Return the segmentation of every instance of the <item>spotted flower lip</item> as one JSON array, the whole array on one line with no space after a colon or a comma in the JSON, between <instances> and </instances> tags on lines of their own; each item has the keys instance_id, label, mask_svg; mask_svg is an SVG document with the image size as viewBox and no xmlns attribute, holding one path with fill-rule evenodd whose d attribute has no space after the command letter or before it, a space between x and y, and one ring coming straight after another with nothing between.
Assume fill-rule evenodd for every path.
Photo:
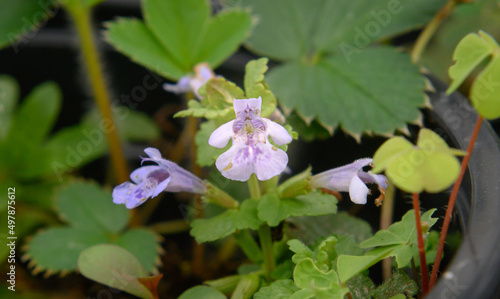
<instances>
[{"instance_id":1,"label":"spotted flower lip","mask_svg":"<svg viewBox=\"0 0 500 299\"><path fill-rule=\"evenodd\" d=\"M348 192L352 201L357 204L366 204L368 195L370 191L366 185L368 183L374 183L378 185L383 199L384 190L387 188L388 184L387 178L383 175L374 174L369 171L364 171L363 167L371 165L373 160L370 158L364 158L354 161L353 163L326 171L312 176L310 180L310 186L313 188L323 188L335 191L343 191ZM381 199L377 199L375 203L380 204Z\"/></svg>"},{"instance_id":2,"label":"spotted flower lip","mask_svg":"<svg viewBox=\"0 0 500 299\"><path fill-rule=\"evenodd\" d=\"M125 182L115 187L112 194L114 204L124 204L129 209L139 206L150 198L158 196L162 191L175 192L186 192L203 194L206 189L206 183L196 176L188 171L180 167L175 163L162 158L158 149L149 147L144 150L150 158L142 158L142 161L151 161L157 163L157 165L142 166L131 173L130 178L132 182Z\"/></svg>"},{"instance_id":3,"label":"spotted flower lip","mask_svg":"<svg viewBox=\"0 0 500 299\"><path fill-rule=\"evenodd\" d=\"M177 84L172 84L164 83L163 88L167 91L177 94L185 93L189 92L193 92L197 99L202 99L202 96L198 93L199 88L203 86L208 80L215 77L215 74L208 64L209 63L200 63L194 67L195 75L193 76L190 75L180 78Z\"/></svg>"},{"instance_id":4,"label":"spotted flower lip","mask_svg":"<svg viewBox=\"0 0 500 299\"><path fill-rule=\"evenodd\" d=\"M247 181L250 177L252 173L255 173L258 179L262 181L270 179L284 171L288 162L288 155L282 150L277 148L270 143L269 135L275 144L282 145L292 142L292 138L285 128L269 119L260 117L262 101L261 97L257 98L243 99L234 99L233 104L236 116L236 119L223 124L212 133L209 139L209 144L214 147L221 148L225 147L231 138L232 140L232 147L217 158L216 166L223 176L229 179L240 181Z\"/></svg>"}]
</instances>

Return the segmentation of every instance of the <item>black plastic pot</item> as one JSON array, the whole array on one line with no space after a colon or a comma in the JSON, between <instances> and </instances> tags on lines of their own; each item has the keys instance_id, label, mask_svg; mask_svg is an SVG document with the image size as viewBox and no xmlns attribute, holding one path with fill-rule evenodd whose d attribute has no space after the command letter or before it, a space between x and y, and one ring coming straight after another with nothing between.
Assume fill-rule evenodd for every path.
<instances>
[{"instance_id":1,"label":"black plastic pot","mask_svg":"<svg viewBox=\"0 0 500 299\"><path fill-rule=\"evenodd\" d=\"M460 196L457 200L456 210L464 227L462 243L446 270L442 273L435 287L426 298L500 298L500 232L497 221L500 216L500 141L495 132L487 122L483 122L469 164L469 168L460 191L466 196ZM446 86L441 82L431 79L436 91L431 96L433 108L431 115L449 138L448 142L458 148L466 149L476 121L477 115L470 105L468 100L457 92L449 96L445 94Z\"/></svg>"}]
</instances>

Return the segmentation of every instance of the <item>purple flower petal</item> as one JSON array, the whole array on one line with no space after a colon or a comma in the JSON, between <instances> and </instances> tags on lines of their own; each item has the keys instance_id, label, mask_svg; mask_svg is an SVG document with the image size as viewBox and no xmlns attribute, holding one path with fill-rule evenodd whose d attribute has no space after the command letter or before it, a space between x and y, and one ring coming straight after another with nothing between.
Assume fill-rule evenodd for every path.
<instances>
[{"instance_id":1,"label":"purple flower petal","mask_svg":"<svg viewBox=\"0 0 500 299\"><path fill-rule=\"evenodd\" d=\"M268 180L282 173L285 169L287 165L288 161L288 156L284 151L273 146L269 143L258 143L254 158L255 162L255 166L254 171L258 179L262 181Z\"/></svg>"},{"instance_id":2,"label":"purple flower petal","mask_svg":"<svg viewBox=\"0 0 500 299\"><path fill-rule=\"evenodd\" d=\"M262 100L260 96L259 98L241 99L234 99L233 104L234 109L237 116L240 112L244 112L247 108L252 110L254 111L258 111L257 115L258 114L260 115Z\"/></svg>"},{"instance_id":3,"label":"purple flower petal","mask_svg":"<svg viewBox=\"0 0 500 299\"><path fill-rule=\"evenodd\" d=\"M253 172L254 172L253 157L251 149L243 144L234 143L233 139L233 144L230 149L219 156L216 162L216 166L223 176L229 179L240 181L247 181L250 177Z\"/></svg>"},{"instance_id":4,"label":"purple flower petal","mask_svg":"<svg viewBox=\"0 0 500 299\"><path fill-rule=\"evenodd\" d=\"M273 140L277 145L282 145L290 143L292 141L292 137L283 126L279 125L279 124L269 120L268 119L267 124L269 134Z\"/></svg>"},{"instance_id":5,"label":"purple flower petal","mask_svg":"<svg viewBox=\"0 0 500 299\"><path fill-rule=\"evenodd\" d=\"M349 194L351 201L357 204L366 204L367 200L367 196L369 192L368 188L362 180L356 175L354 177L353 175L349 188Z\"/></svg>"},{"instance_id":6,"label":"purple flower petal","mask_svg":"<svg viewBox=\"0 0 500 299\"><path fill-rule=\"evenodd\" d=\"M231 138L232 135L234 134L233 129L233 125L235 121L236 120L232 120L222 125L213 132L210 137L208 142L211 146L219 148L224 148L227 144Z\"/></svg>"}]
</instances>

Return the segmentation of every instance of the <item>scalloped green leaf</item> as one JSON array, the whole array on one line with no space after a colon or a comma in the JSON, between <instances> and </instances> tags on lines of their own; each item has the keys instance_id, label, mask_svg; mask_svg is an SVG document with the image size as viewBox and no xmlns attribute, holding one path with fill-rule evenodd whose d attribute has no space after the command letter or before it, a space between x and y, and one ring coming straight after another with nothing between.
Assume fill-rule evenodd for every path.
<instances>
[{"instance_id":1,"label":"scalloped green leaf","mask_svg":"<svg viewBox=\"0 0 500 299\"><path fill-rule=\"evenodd\" d=\"M262 225L262 221L257 216L258 211L257 208L259 201L255 199L247 199L240 205L239 209L229 209L214 217L206 219L196 219L191 224L191 235L195 238L198 243L213 241L223 238L231 234L237 230L249 229L256 230Z\"/></svg>"},{"instance_id":2,"label":"scalloped green leaf","mask_svg":"<svg viewBox=\"0 0 500 299\"><path fill-rule=\"evenodd\" d=\"M275 194L266 194L261 199L258 208L259 212L258 215L260 219L268 223L271 227L276 226L283 220L295 216L315 216L320 215L333 214L337 212L337 198L328 194L323 194L319 192L313 192L308 194L298 196L295 198L285 198L281 199Z\"/></svg>"},{"instance_id":3,"label":"scalloped green leaf","mask_svg":"<svg viewBox=\"0 0 500 299\"><path fill-rule=\"evenodd\" d=\"M55 11L53 5L55 5L57 1L51 0L41 2L37 0L20 0L16 1L0 1L0 49L10 44L19 43L27 43L33 37L27 33L30 33L45 23L47 19L53 16ZM17 53L19 50L17 45L14 45L14 49Z\"/></svg>"},{"instance_id":4,"label":"scalloped green leaf","mask_svg":"<svg viewBox=\"0 0 500 299\"><path fill-rule=\"evenodd\" d=\"M158 241L160 237L153 232L145 229L131 229L122 234L116 242L116 244L125 249L134 255L148 273L152 273L156 270L159 260L159 246Z\"/></svg>"},{"instance_id":5,"label":"scalloped green leaf","mask_svg":"<svg viewBox=\"0 0 500 299\"><path fill-rule=\"evenodd\" d=\"M394 1L388 0L367 2L363 0L314 0L308 1L294 0L288 1L242 0L243 5L251 7L253 13L257 15L259 21L247 42L247 46L258 54L280 60L292 60L299 61L307 56L322 55L336 51L346 44L358 50L366 47L373 42L391 36L413 29L427 23L444 4L446 0L427 0L415 2L410 0Z\"/></svg>"},{"instance_id":6,"label":"scalloped green leaf","mask_svg":"<svg viewBox=\"0 0 500 299\"><path fill-rule=\"evenodd\" d=\"M83 229L63 227L57 227L48 229L37 234L33 238L28 244L26 252L27 256L35 266L34 272L45 271L51 273L63 271L74 271L77 266L78 257L83 250L95 245L108 242L108 236L102 231L98 231L90 229Z\"/></svg>"},{"instance_id":7,"label":"scalloped green leaf","mask_svg":"<svg viewBox=\"0 0 500 299\"><path fill-rule=\"evenodd\" d=\"M102 190L95 182L75 181L62 186L57 195L56 206L61 217L73 227L84 229L90 229L110 233L115 233L121 231L127 224L129 214L125 206L113 204L111 192Z\"/></svg>"},{"instance_id":8,"label":"scalloped green leaf","mask_svg":"<svg viewBox=\"0 0 500 299\"><path fill-rule=\"evenodd\" d=\"M212 119L225 118L229 118L229 116L233 114L233 110L231 106L222 109L218 108L206 108L203 104L196 100L188 100L188 109L180 111L175 114L174 117L185 117L192 116L200 118Z\"/></svg>"},{"instance_id":9,"label":"scalloped green leaf","mask_svg":"<svg viewBox=\"0 0 500 299\"><path fill-rule=\"evenodd\" d=\"M497 46L495 54L492 59L482 72L478 76L471 87L470 93L470 97L473 106L478 113L485 118L491 120L500 117L500 84L498 80L500 77L500 56L496 53L500 53L500 50Z\"/></svg>"},{"instance_id":10,"label":"scalloped green leaf","mask_svg":"<svg viewBox=\"0 0 500 299\"><path fill-rule=\"evenodd\" d=\"M399 244L407 245L409 244L417 244L416 231L415 216L414 210L410 210L404 215L400 221L394 223L386 230L380 230L371 238L364 241L360 244L360 248L367 248ZM431 209L421 215L421 223L427 223L431 228L439 218L432 218L432 215L437 209Z\"/></svg>"},{"instance_id":11,"label":"scalloped green leaf","mask_svg":"<svg viewBox=\"0 0 500 299\"><path fill-rule=\"evenodd\" d=\"M217 290L211 287L205 286L196 286L189 289L182 293L178 299L197 299L201 298L210 299L226 299L227 297L223 294Z\"/></svg>"},{"instance_id":12,"label":"scalloped green leaf","mask_svg":"<svg viewBox=\"0 0 500 299\"><path fill-rule=\"evenodd\" d=\"M212 121L206 121L201 124L199 129L195 136L195 141L197 148L197 164L201 166L212 166L215 162L218 157L227 150L232 145L228 144L225 148L221 149L210 146L208 143L209 138L214 130L217 129L217 125Z\"/></svg>"},{"instance_id":13,"label":"scalloped green leaf","mask_svg":"<svg viewBox=\"0 0 500 299\"><path fill-rule=\"evenodd\" d=\"M14 138L22 138L35 144L43 141L51 130L58 116L62 101L62 94L60 89L56 83L52 82L45 82L35 87L24 100L16 113L12 122L12 126L7 137L7 141Z\"/></svg>"},{"instance_id":14,"label":"scalloped green leaf","mask_svg":"<svg viewBox=\"0 0 500 299\"><path fill-rule=\"evenodd\" d=\"M177 80L187 74L187 70L183 69L178 63L174 61L172 57L141 20L121 18L113 22L106 23L107 26L106 37L109 42L122 53L128 56L133 61L152 70L168 79Z\"/></svg>"},{"instance_id":15,"label":"scalloped green leaf","mask_svg":"<svg viewBox=\"0 0 500 299\"><path fill-rule=\"evenodd\" d=\"M333 284L339 284L339 279L335 271L331 270L327 272L322 271L314 264L313 260L309 258L305 258L298 263L295 268L293 274L294 281L297 286L302 289L306 289L311 287L312 284L314 287L323 288L329 288Z\"/></svg>"},{"instance_id":16,"label":"scalloped green leaf","mask_svg":"<svg viewBox=\"0 0 500 299\"><path fill-rule=\"evenodd\" d=\"M313 64L306 65L296 62L284 64L273 69L267 77L271 88L288 109L296 109L306 121L316 120L331 131L339 125L344 129L352 134L360 134L364 132L391 133L397 128L404 128L407 122L416 121L420 116L419 108L425 103L424 91L425 87L425 82L419 71L418 67L411 63L408 55L387 47L364 49L350 62L340 56L329 56ZM365 68L370 64L370 72Z\"/></svg>"},{"instance_id":17,"label":"scalloped green leaf","mask_svg":"<svg viewBox=\"0 0 500 299\"><path fill-rule=\"evenodd\" d=\"M150 291L138 281L138 278L143 278L148 276L146 271L136 257L125 249L115 245L107 244L101 244L89 248L82 252L78 259L78 268L82 275L90 279L111 287L117 289L127 292L141 298L145 298L150 299L154 298Z\"/></svg>"},{"instance_id":18,"label":"scalloped green leaf","mask_svg":"<svg viewBox=\"0 0 500 299\"><path fill-rule=\"evenodd\" d=\"M271 298L276 299L288 299L295 292L299 290L292 280L288 279L281 279L283 280L278 280L274 282L267 286L261 288L258 292L254 294L254 299L267 299Z\"/></svg>"},{"instance_id":19,"label":"scalloped green leaf","mask_svg":"<svg viewBox=\"0 0 500 299\"><path fill-rule=\"evenodd\" d=\"M19 99L19 85L15 79L9 76L5 75L0 75L0 141L4 139L7 135L9 131L14 114L14 110L16 106Z\"/></svg>"},{"instance_id":20,"label":"scalloped green leaf","mask_svg":"<svg viewBox=\"0 0 500 299\"><path fill-rule=\"evenodd\" d=\"M262 107L261 116L266 117L270 116L275 110L277 105L277 101L273 93L269 89L269 87L265 81L264 75L268 69L268 58L260 58L260 59L249 61L245 67L244 87L245 89L246 98L255 98L262 97Z\"/></svg>"},{"instance_id":21,"label":"scalloped green leaf","mask_svg":"<svg viewBox=\"0 0 500 299\"><path fill-rule=\"evenodd\" d=\"M385 173L392 182L399 188L410 193L419 193L423 191L436 193L444 190L450 186L456 179L459 175L460 165L455 155L464 155L463 151L449 148L443 139L439 135L425 128L420 130L416 147L401 137L394 137L385 142L376 152L374 156L373 162L375 166L372 172L382 172L385 168Z\"/></svg>"},{"instance_id":22,"label":"scalloped green leaf","mask_svg":"<svg viewBox=\"0 0 500 299\"><path fill-rule=\"evenodd\" d=\"M495 50L499 47L492 37L481 31L480 30L479 34L471 33L465 36L457 45L453 54L454 65L449 68L448 72L452 82L446 92L449 94L456 90L463 82L466 78L485 58L494 53Z\"/></svg>"}]
</instances>

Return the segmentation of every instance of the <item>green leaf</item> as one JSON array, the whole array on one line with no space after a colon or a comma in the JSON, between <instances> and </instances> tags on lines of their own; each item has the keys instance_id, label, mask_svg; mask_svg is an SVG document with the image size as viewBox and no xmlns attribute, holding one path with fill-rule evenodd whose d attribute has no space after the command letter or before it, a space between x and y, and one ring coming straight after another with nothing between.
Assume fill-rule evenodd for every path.
<instances>
[{"instance_id":1,"label":"green leaf","mask_svg":"<svg viewBox=\"0 0 500 299\"><path fill-rule=\"evenodd\" d=\"M54 203L56 194L56 190L60 183L52 181L41 181L43 182L29 183L23 184L18 197L22 199L23 203L24 203L49 210L53 208Z\"/></svg>"},{"instance_id":2,"label":"green leaf","mask_svg":"<svg viewBox=\"0 0 500 299\"><path fill-rule=\"evenodd\" d=\"M326 58L313 65L305 65L297 62L285 64L274 68L268 75L269 85L285 106L289 109L296 109L305 120L310 121L315 118L324 126L330 130L340 125L347 131L353 134L360 134L366 131L378 133L392 133L395 128L402 128L409 122L417 120L420 116L419 109L425 102L424 94L425 82L417 67L411 63L408 55L387 47L363 50L350 63L345 57L335 56ZM370 72L366 71L366 65L370 65Z\"/></svg>"},{"instance_id":3,"label":"green leaf","mask_svg":"<svg viewBox=\"0 0 500 299\"><path fill-rule=\"evenodd\" d=\"M128 211L124 206L114 204L112 200L111 192L102 190L95 182L74 181L69 183L60 189L57 196L57 208L61 217L67 221L72 227L84 229L91 229L111 233L115 233L121 231L127 223L128 219Z\"/></svg>"},{"instance_id":4,"label":"green leaf","mask_svg":"<svg viewBox=\"0 0 500 299\"><path fill-rule=\"evenodd\" d=\"M214 217L207 219L196 219L191 224L191 235L196 238L196 242L200 243L217 240L225 237L231 234L237 230L249 229L256 230L259 228L262 223L257 216L257 208L259 201L255 199L247 199L240 205L239 209L230 209Z\"/></svg>"},{"instance_id":5,"label":"green leaf","mask_svg":"<svg viewBox=\"0 0 500 299\"><path fill-rule=\"evenodd\" d=\"M349 289L352 299L371 299L371 294L375 289L375 285L371 279L366 275L358 274L346 282L346 285Z\"/></svg>"},{"instance_id":6,"label":"green leaf","mask_svg":"<svg viewBox=\"0 0 500 299\"><path fill-rule=\"evenodd\" d=\"M252 26L252 22L250 14L248 12L234 9L235 10L224 10L216 15L210 22L208 26L196 56L198 61L206 61L214 68L218 66L233 53L235 52L242 41L246 38L248 33Z\"/></svg>"},{"instance_id":7,"label":"green leaf","mask_svg":"<svg viewBox=\"0 0 500 299\"><path fill-rule=\"evenodd\" d=\"M213 288L206 286L196 286L189 289L182 293L178 299L197 299L201 298L208 299L226 299L226 296L220 292Z\"/></svg>"},{"instance_id":8,"label":"green leaf","mask_svg":"<svg viewBox=\"0 0 500 299\"><path fill-rule=\"evenodd\" d=\"M277 101L264 79L264 75L268 69L268 58L261 58L259 59L248 62L245 68L245 72L244 83L246 98L255 98L262 97L262 101L261 116L266 117L270 116L275 110L277 105Z\"/></svg>"},{"instance_id":9,"label":"green leaf","mask_svg":"<svg viewBox=\"0 0 500 299\"><path fill-rule=\"evenodd\" d=\"M487 119L492 120L500 117L500 85L497 80L500 76L500 59L499 55L495 55L493 58L483 71L478 76L471 87L470 96L473 106L480 115ZM497 46L496 53L500 51Z\"/></svg>"},{"instance_id":10,"label":"green leaf","mask_svg":"<svg viewBox=\"0 0 500 299\"><path fill-rule=\"evenodd\" d=\"M141 298L153 298L151 292L136 279L147 277L147 273L135 256L126 250L118 246L109 244L101 244L87 249L81 253L78 259L78 269L85 277L116 289L122 290Z\"/></svg>"},{"instance_id":11,"label":"green leaf","mask_svg":"<svg viewBox=\"0 0 500 299\"><path fill-rule=\"evenodd\" d=\"M458 44L453 55L454 65L449 68L449 75L452 80L452 83L447 90L447 94L449 94L457 89L471 72L488 56L492 54L499 45L494 43L489 42L492 38L480 30L479 34L470 33L463 38Z\"/></svg>"},{"instance_id":12,"label":"green leaf","mask_svg":"<svg viewBox=\"0 0 500 299\"><path fill-rule=\"evenodd\" d=\"M0 4L0 49L19 40L19 43L27 43L33 35L23 36L29 33L45 23L47 19L53 16L55 12L53 5L57 2L52 0L42 2L35 0L20 0L16 1L2 1ZM15 46L14 46L16 53L20 50Z\"/></svg>"},{"instance_id":13,"label":"green leaf","mask_svg":"<svg viewBox=\"0 0 500 299\"><path fill-rule=\"evenodd\" d=\"M400 221L394 223L386 230L380 230L371 238L366 240L360 244L360 248L367 248L399 244L405 245L410 244L417 244L415 217L414 210L410 210L404 215ZM435 224L438 219L436 218L432 218L432 215L437 209L432 209L421 215L421 222L426 223L431 227Z\"/></svg>"},{"instance_id":14,"label":"green leaf","mask_svg":"<svg viewBox=\"0 0 500 299\"><path fill-rule=\"evenodd\" d=\"M211 79L207 81L205 85L204 90L201 94L206 95L206 99L201 100L206 106L221 109L227 108L228 107L233 108L233 99L241 99L245 98L244 92L237 85L232 82L228 81L224 78L220 77L216 77Z\"/></svg>"},{"instance_id":15,"label":"green leaf","mask_svg":"<svg viewBox=\"0 0 500 299\"><path fill-rule=\"evenodd\" d=\"M104 232L88 229L82 229L62 227L48 229L37 234L33 238L28 244L28 248L26 254L35 266L34 272L46 271L52 273L62 271L74 271L76 268L79 254L84 250L94 245L108 242L108 238Z\"/></svg>"},{"instance_id":16,"label":"green leaf","mask_svg":"<svg viewBox=\"0 0 500 299\"><path fill-rule=\"evenodd\" d=\"M267 299L271 298L280 299L288 299L294 292L298 290L293 281L289 279L281 279L283 280L278 280L267 286L261 288L258 292L254 294L254 299Z\"/></svg>"},{"instance_id":17,"label":"green leaf","mask_svg":"<svg viewBox=\"0 0 500 299\"><path fill-rule=\"evenodd\" d=\"M370 252L363 256L358 256L342 255L338 257L337 264L338 273L339 277L342 282L346 282L355 276L369 268L378 262L390 256L393 252L394 248L398 247L400 245L392 245L375 250Z\"/></svg>"},{"instance_id":18,"label":"green leaf","mask_svg":"<svg viewBox=\"0 0 500 299\"><path fill-rule=\"evenodd\" d=\"M301 195L295 198L289 198L281 199L275 194L266 194L261 199L258 207L259 213L258 215L260 219L268 223L271 227L276 226L283 220L289 217L296 216L314 216L319 215L332 214L337 212L337 200L334 196L327 194L323 194L319 192L314 192L305 195Z\"/></svg>"},{"instance_id":19,"label":"green leaf","mask_svg":"<svg viewBox=\"0 0 500 299\"><path fill-rule=\"evenodd\" d=\"M394 137L385 142L376 152L374 156L374 172L379 172L385 169L387 177L399 188L410 193L419 193L424 191L436 193L445 190L455 181L458 176L460 168L460 164L454 155L463 155L464 152L454 149L450 149L443 139L438 135L430 130L425 128L420 130L416 148L401 137Z\"/></svg>"},{"instance_id":20,"label":"green leaf","mask_svg":"<svg viewBox=\"0 0 500 299\"><path fill-rule=\"evenodd\" d=\"M247 43L249 48L261 55L280 60L292 60L299 61L309 55L313 56L319 54L332 53L345 44L358 50L366 47L372 42L413 29L430 21L437 11L445 4L445 0L434 1L428 0L415 2L410 0L396 1L387 0L367 2L363 0L318 0L306 1L296 0L288 1L244 0L243 4L250 7L257 16L259 21Z\"/></svg>"},{"instance_id":21,"label":"green leaf","mask_svg":"<svg viewBox=\"0 0 500 299\"><path fill-rule=\"evenodd\" d=\"M407 273L403 270L397 270L392 276L381 285L375 289L372 293L373 298L378 299L382 299L389 298L398 294L403 294L408 297L415 296L418 292L418 286L416 282L409 277Z\"/></svg>"},{"instance_id":22,"label":"green leaf","mask_svg":"<svg viewBox=\"0 0 500 299\"><path fill-rule=\"evenodd\" d=\"M295 228L289 228L287 231L287 235L300 240L307 244L313 244L318 238L333 235L331 234L346 235L353 237L356 242L360 242L372 236L373 234L370 224L359 218L351 216L345 212L338 212L340 213L325 216L307 217L298 217L290 219L291 223L293 223Z\"/></svg>"},{"instance_id":23,"label":"green leaf","mask_svg":"<svg viewBox=\"0 0 500 299\"><path fill-rule=\"evenodd\" d=\"M236 299L249 299L253 298L253 294L258 290L260 283L260 276L257 274L253 273L248 275L243 276L236 287L236 288L232 294L231 298Z\"/></svg>"},{"instance_id":24,"label":"green leaf","mask_svg":"<svg viewBox=\"0 0 500 299\"><path fill-rule=\"evenodd\" d=\"M311 287L312 284L314 287L325 288L329 288L333 284L338 284L338 279L337 275L333 269L327 272L324 272L317 268L312 259L307 258L300 261L296 266L293 273L294 281L297 286L302 289L306 289Z\"/></svg>"},{"instance_id":25,"label":"green leaf","mask_svg":"<svg viewBox=\"0 0 500 299\"><path fill-rule=\"evenodd\" d=\"M300 240L294 239L291 240L286 243L289 245L291 251L295 253L292 257L292 261L297 264L299 262L304 259L313 257L313 253L309 247L308 247L303 243Z\"/></svg>"},{"instance_id":26,"label":"green leaf","mask_svg":"<svg viewBox=\"0 0 500 299\"><path fill-rule=\"evenodd\" d=\"M226 118L231 115L233 111L232 107L228 105L228 107L222 109L218 108L207 107L203 105L203 104L196 100L188 100L188 109L177 112L173 117L185 117L192 116L200 118L212 119L219 118Z\"/></svg>"},{"instance_id":27,"label":"green leaf","mask_svg":"<svg viewBox=\"0 0 500 299\"><path fill-rule=\"evenodd\" d=\"M7 135L11 126L11 123L13 116L14 109L18 101L19 97L19 86L16 80L10 76L4 75L0 75L0 141L4 139Z\"/></svg>"},{"instance_id":28,"label":"green leaf","mask_svg":"<svg viewBox=\"0 0 500 299\"><path fill-rule=\"evenodd\" d=\"M439 232L435 231L430 231L428 235L426 236L425 241L425 246L424 246L427 264L430 265L434 263L437 253L437 249L439 242L439 236L440 238ZM416 266L417 267L419 267L420 263L418 248L418 246L412 246L413 251L413 255ZM447 241L447 246L449 245Z\"/></svg>"},{"instance_id":29,"label":"green leaf","mask_svg":"<svg viewBox=\"0 0 500 299\"><path fill-rule=\"evenodd\" d=\"M209 138L214 130L217 129L217 125L212 121L206 121L201 124L199 129L195 136L195 141L197 148L197 164L201 166L212 166L215 162L218 157L227 150L228 150L231 145L229 143L225 148L221 149L210 146L208 143Z\"/></svg>"},{"instance_id":30,"label":"green leaf","mask_svg":"<svg viewBox=\"0 0 500 299\"><path fill-rule=\"evenodd\" d=\"M159 259L158 255L159 251L158 241L160 237L154 233L145 229L131 229L122 234L117 241L116 244L125 249L134 255L148 273L152 273L156 270Z\"/></svg>"},{"instance_id":31,"label":"green leaf","mask_svg":"<svg viewBox=\"0 0 500 299\"><path fill-rule=\"evenodd\" d=\"M113 22L106 23L107 25L106 38L111 44L121 52L130 57L132 61L142 65L171 80L178 80L188 72L176 62L174 61L172 57L146 26L143 22L137 19L128 19L120 18Z\"/></svg>"},{"instance_id":32,"label":"green leaf","mask_svg":"<svg viewBox=\"0 0 500 299\"><path fill-rule=\"evenodd\" d=\"M41 84L34 88L22 103L13 120L11 129L7 138L8 141L12 138L21 138L29 141L34 144L41 143L52 128L58 116L62 100L62 94L56 83L51 82L47 82Z\"/></svg>"},{"instance_id":33,"label":"green leaf","mask_svg":"<svg viewBox=\"0 0 500 299\"><path fill-rule=\"evenodd\" d=\"M175 0L147 0L143 2L144 18L148 27L161 44L172 56L175 61L178 61L184 70L189 71L196 63L193 58L201 45L199 36L202 35L207 28L210 14L210 8L207 1L203 0L185 0L181 1Z\"/></svg>"}]
</instances>

